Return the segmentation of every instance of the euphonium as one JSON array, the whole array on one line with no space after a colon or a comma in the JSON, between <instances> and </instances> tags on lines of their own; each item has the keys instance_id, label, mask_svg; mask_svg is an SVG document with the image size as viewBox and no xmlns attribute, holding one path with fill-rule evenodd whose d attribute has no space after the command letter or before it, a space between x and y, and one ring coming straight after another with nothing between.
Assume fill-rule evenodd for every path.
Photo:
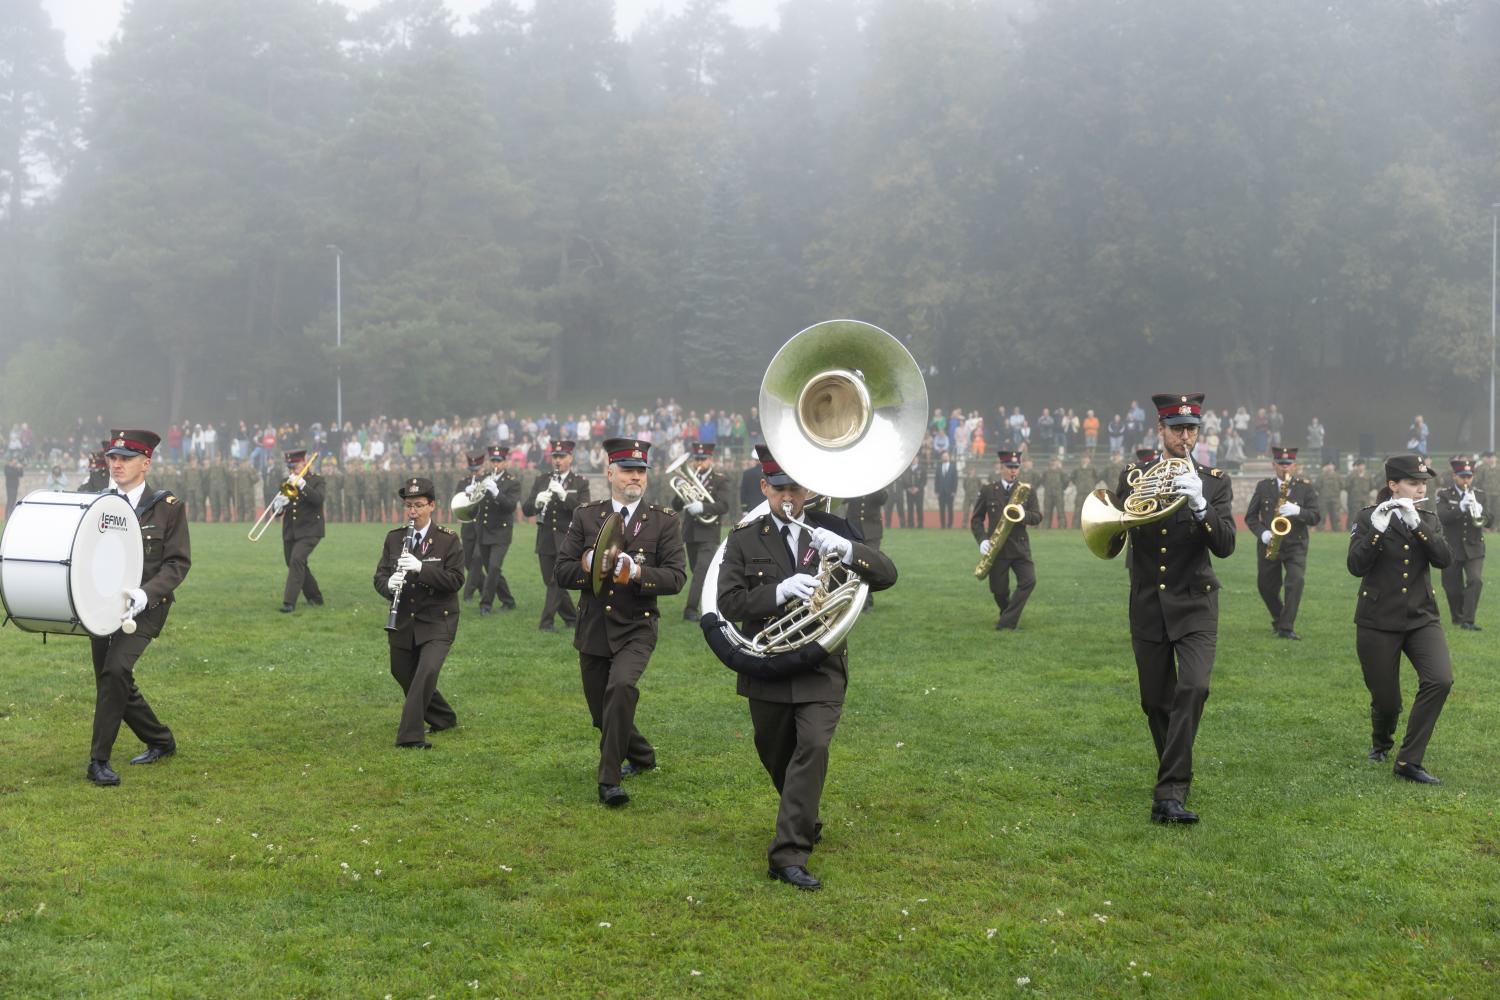
<instances>
[{"instance_id":1,"label":"euphonium","mask_svg":"<svg viewBox=\"0 0 1500 1000\"><path fill-rule=\"evenodd\" d=\"M1096 489L1085 499L1080 516L1080 525L1087 546L1097 557L1111 560L1122 551L1129 529L1149 524L1169 517L1181 507L1187 497L1177 495L1172 484L1177 476L1194 470L1189 459L1168 456L1145 469L1132 469L1127 472L1126 481L1131 490L1121 507L1112 491L1104 488Z\"/></svg>"},{"instance_id":2,"label":"euphonium","mask_svg":"<svg viewBox=\"0 0 1500 1000\"><path fill-rule=\"evenodd\" d=\"M1288 517L1278 514L1271 520L1269 528L1272 536L1266 547L1265 558L1269 561L1278 561L1280 557L1280 547L1282 539L1291 532L1292 524ZM1291 475L1282 478L1273 510L1278 511L1288 500L1291 482Z\"/></svg>"},{"instance_id":3,"label":"euphonium","mask_svg":"<svg viewBox=\"0 0 1500 1000\"><path fill-rule=\"evenodd\" d=\"M713 503L713 497L695 470L686 465L694 456L689 452L674 460L665 470L668 484L675 494L686 504L700 502L706 506ZM696 520L705 525L714 525L717 521L717 515L709 514L694 515Z\"/></svg>"},{"instance_id":4,"label":"euphonium","mask_svg":"<svg viewBox=\"0 0 1500 1000\"><path fill-rule=\"evenodd\" d=\"M1006 542L1014 526L1025 519L1024 505L1031 490L1030 484L1018 482L1012 491L1012 501L1003 508L1000 522L990 536L990 549L980 560L974 571L975 578L981 580L986 579L990 572L1000 550Z\"/></svg>"}]
</instances>

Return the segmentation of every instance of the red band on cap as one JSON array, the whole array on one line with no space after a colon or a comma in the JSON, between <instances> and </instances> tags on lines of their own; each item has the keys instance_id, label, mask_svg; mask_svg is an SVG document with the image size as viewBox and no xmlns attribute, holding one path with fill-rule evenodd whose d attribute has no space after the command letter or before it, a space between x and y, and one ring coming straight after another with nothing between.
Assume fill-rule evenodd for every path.
<instances>
[{"instance_id":1,"label":"red band on cap","mask_svg":"<svg viewBox=\"0 0 1500 1000\"><path fill-rule=\"evenodd\" d=\"M784 473L781 466L773 459L765 459L761 462L763 473L767 475L783 475Z\"/></svg>"},{"instance_id":2,"label":"red band on cap","mask_svg":"<svg viewBox=\"0 0 1500 1000\"><path fill-rule=\"evenodd\" d=\"M1195 403L1188 402L1184 403L1176 403L1159 408L1158 413L1159 418L1164 419L1177 416L1201 416L1201 407Z\"/></svg>"},{"instance_id":3,"label":"red band on cap","mask_svg":"<svg viewBox=\"0 0 1500 1000\"><path fill-rule=\"evenodd\" d=\"M630 447L625 449L614 451L608 454L609 461L612 463L627 459L632 459L641 461L645 461L645 451L636 447Z\"/></svg>"},{"instance_id":4,"label":"red band on cap","mask_svg":"<svg viewBox=\"0 0 1500 1000\"><path fill-rule=\"evenodd\" d=\"M147 457L151 456L153 452L153 448L145 443L137 440L123 437L116 437L110 441L110 448L125 448L142 454Z\"/></svg>"}]
</instances>

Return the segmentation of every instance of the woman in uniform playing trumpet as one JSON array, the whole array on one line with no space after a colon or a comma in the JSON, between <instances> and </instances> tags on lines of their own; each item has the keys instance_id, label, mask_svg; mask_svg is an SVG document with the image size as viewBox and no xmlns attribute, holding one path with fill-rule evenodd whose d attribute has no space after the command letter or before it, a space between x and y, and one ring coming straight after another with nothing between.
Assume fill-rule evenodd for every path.
<instances>
[{"instance_id":1,"label":"woman in uniform playing trumpet","mask_svg":"<svg viewBox=\"0 0 1500 1000\"><path fill-rule=\"evenodd\" d=\"M1021 468L1021 453L1003 449L997 452L997 478L980 488L970 520L971 531L979 547L981 558L986 558L991 554L992 536L1001 525L1010 520L1012 526L988 572L989 587L999 610L995 630L1017 630L1022 612L1037 582L1031 556L1027 526L1041 524L1042 514L1034 491L1028 491L1019 505L1021 518L1014 517L1016 504L1014 497ZM1010 588L1010 575L1013 571L1017 587L1012 594Z\"/></svg>"},{"instance_id":2,"label":"woman in uniform playing trumpet","mask_svg":"<svg viewBox=\"0 0 1500 1000\"><path fill-rule=\"evenodd\" d=\"M1371 700L1372 746L1367 758L1375 763L1387 761L1402 706L1399 671L1401 653L1405 653L1418 674L1419 684L1405 735L1393 768L1394 775L1416 783L1435 784L1440 782L1423 768L1424 752L1453 681L1450 657L1430 577L1430 567L1445 568L1452 557L1438 515L1415 505L1426 497L1427 482L1434 475L1421 455L1411 454L1392 457L1385 462L1386 485L1377 495L1375 505L1361 510L1351 530L1347 563L1350 574L1361 578L1355 616L1357 652Z\"/></svg>"}]
</instances>

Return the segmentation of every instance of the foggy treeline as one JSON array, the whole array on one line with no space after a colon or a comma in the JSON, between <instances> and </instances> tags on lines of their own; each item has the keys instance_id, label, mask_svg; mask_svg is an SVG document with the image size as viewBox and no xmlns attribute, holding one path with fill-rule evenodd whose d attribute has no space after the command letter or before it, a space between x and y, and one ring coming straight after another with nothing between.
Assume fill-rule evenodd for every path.
<instances>
[{"instance_id":1,"label":"foggy treeline","mask_svg":"<svg viewBox=\"0 0 1500 1000\"><path fill-rule=\"evenodd\" d=\"M76 79L37 0L18 0L0 35L0 417L63 424L130 399L137 418L331 419L335 367L342 369L346 417L439 415L662 394L704 405L748 404L773 349L802 326L844 314L877 323L906 340L926 369L935 405L1121 405L1161 388L1207 388L1219 405L1278 402L1297 419L1315 399L1335 431L1357 422L1401 428L1420 410L1446 434L1483 425L1490 355L1490 207L1500 196L1500 3L1495 0L791 0L776 31L736 27L718 0L698 0L618 41L610 0L497 1L467 30L435 0L391 0L362 17L318 0L132 0L113 45ZM342 251L343 348L335 351L333 245Z\"/></svg>"}]
</instances>

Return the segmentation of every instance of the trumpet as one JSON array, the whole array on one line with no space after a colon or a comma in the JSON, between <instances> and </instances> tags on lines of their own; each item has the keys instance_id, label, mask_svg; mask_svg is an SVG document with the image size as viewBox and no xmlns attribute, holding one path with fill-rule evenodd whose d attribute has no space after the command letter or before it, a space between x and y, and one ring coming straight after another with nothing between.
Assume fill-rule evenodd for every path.
<instances>
[{"instance_id":1,"label":"trumpet","mask_svg":"<svg viewBox=\"0 0 1500 1000\"><path fill-rule=\"evenodd\" d=\"M296 499L299 494L299 489L293 485L294 480L303 478L319 456L315 453L307 459L298 470L284 479L278 488L277 495L288 500ZM247 536L250 541L254 542L260 539L280 512L280 508L274 503L275 496L273 502L267 505L265 509L250 530Z\"/></svg>"},{"instance_id":2,"label":"trumpet","mask_svg":"<svg viewBox=\"0 0 1500 1000\"><path fill-rule=\"evenodd\" d=\"M1103 559L1113 559L1123 550L1128 530L1163 520L1175 513L1186 501L1186 497L1176 494L1172 482L1178 476L1194 470L1188 459L1168 456L1146 469L1130 469L1126 480L1131 490L1122 507L1117 505L1116 498L1110 489L1098 488L1085 499L1080 518L1080 525L1086 544L1095 555Z\"/></svg>"},{"instance_id":3,"label":"trumpet","mask_svg":"<svg viewBox=\"0 0 1500 1000\"><path fill-rule=\"evenodd\" d=\"M1007 504L1002 510L1002 519L990 536L990 549L980 560L974 571L975 579L982 580L987 578L998 555L999 551L1005 544L1014 526L1025 519L1024 505L1031 491L1031 484L1018 482L1014 488L1012 502Z\"/></svg>"},{"instance_id":4,"label":"trumpet","mask_svg":"<svg viewBox=\"0 0 1500 1000\"><path fill-rule=\"evenodd\" d=\"M1273 537L1267 545L1265 556L1268 562L1279 561L1281 540L1290 533L1292 525L1289 518L1279 514L1271 520L1269 529ZM1288 474L1281 482L1273 509L1279 511L1280 507L1287 502L1289 494L1291 478Z\"/></svg>"},{"instance_id":5,"label":"trumpet","mask_svg":"<svg viewBox=\"0 0 1500 1000\"><path fill-rule=\"evenodd\" d=\"M706 507L714 502L712 495L696 471L686 466L693 456L689 453L685 453L670 464L665 470L669 487L686 504L697 502L701 503ZM719 516L711 514L694 515L696 520L705 525L714 525L717 521Z\"/></svg>"}]
</instances>

